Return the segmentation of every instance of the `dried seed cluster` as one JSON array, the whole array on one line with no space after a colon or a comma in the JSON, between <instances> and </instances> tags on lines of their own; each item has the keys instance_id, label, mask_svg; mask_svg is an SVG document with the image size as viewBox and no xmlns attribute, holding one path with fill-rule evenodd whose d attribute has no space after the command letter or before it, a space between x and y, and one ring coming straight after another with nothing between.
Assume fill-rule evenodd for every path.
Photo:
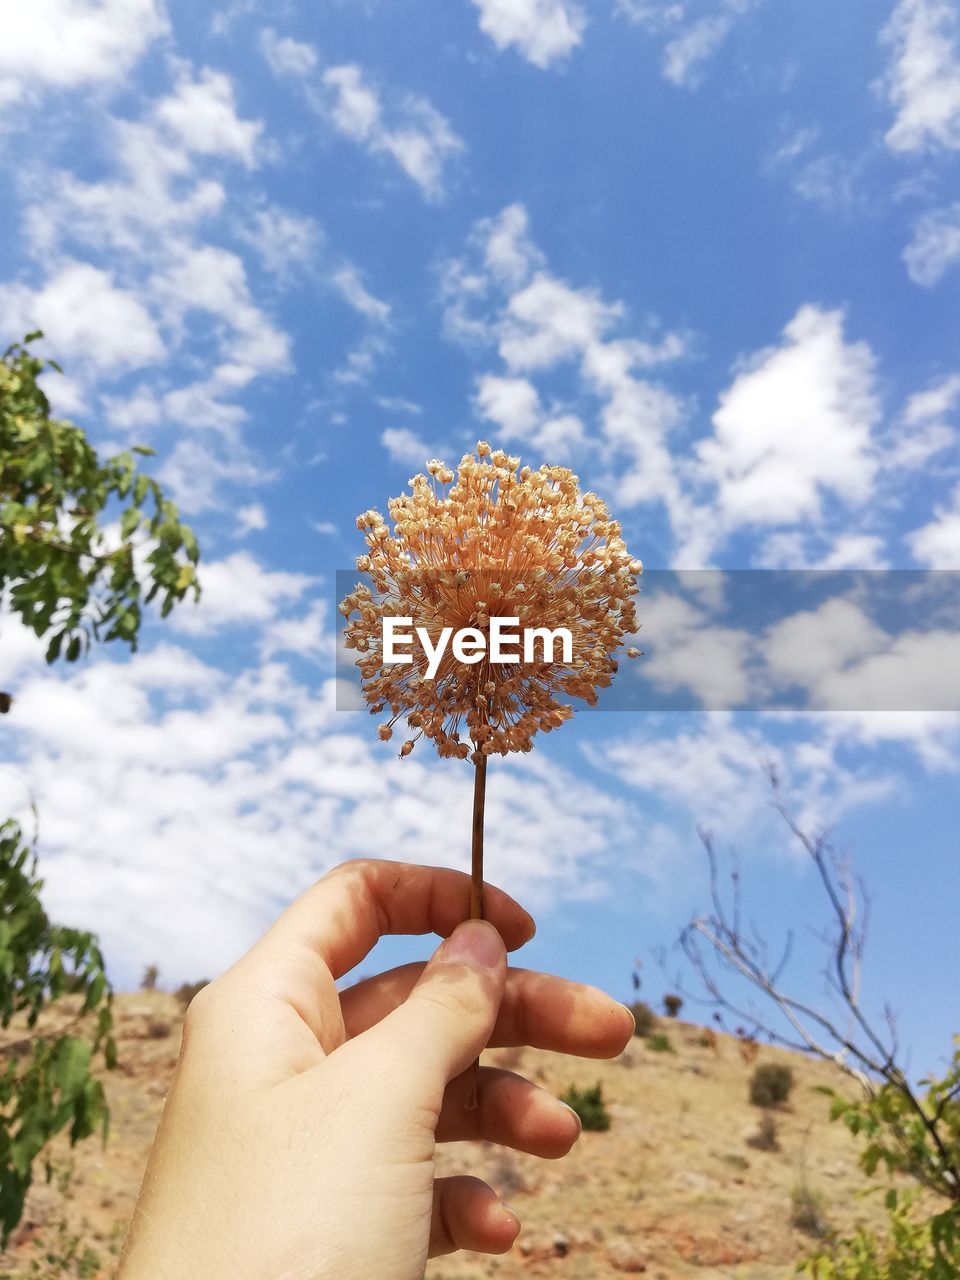
<instances>
[{"instance_id":1,"label":"dried seed cluster","mask_svg":"<svg viewBox=\"0 0 960 1280\"><path fill-rule=\"evenodd\" d=\"M552 730L571 717L573 708L559 698L577 697L593 705L618 668L613 653L636 625L634 600L642 564L629 556L618 524L596 493L580 494L578 477L564 467L520 468L520 460L480 441L476 453L463 456L456 473L436 459L410 481L411 492L388 502L394 533L375 509L357 518L369 550L355 562L373 585L358 585L339 605L346 619L345 645L357 651L365 698L373 714L390 713L378 734L386 741L403 718L415 734L403 743L400 755L407 756L420 736L432 738L441 756L465 757L530 750L535 732ZM412 617L414 627L425 627L434 645L444 627L487 629L491 616L519 618L519 629L567 627L573 638L572 660L539 661L502 665L485 658L474 666L458 662L447 648L433 681L424 678L427 662L422 646L412 645L413 664L382 664L382 618Z\"/></svg>"}]
</instances>

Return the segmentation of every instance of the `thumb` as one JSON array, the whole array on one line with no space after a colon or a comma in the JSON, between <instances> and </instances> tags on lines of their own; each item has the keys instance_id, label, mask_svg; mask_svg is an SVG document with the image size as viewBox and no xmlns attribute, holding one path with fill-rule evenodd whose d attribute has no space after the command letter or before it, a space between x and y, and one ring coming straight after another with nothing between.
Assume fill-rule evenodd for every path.
<instances>
[{"instance_id":1,"label":"thumb","mask_svg":"<svg viewBox=\"0 0 960 1280\"><path fill-rule=\"evenodd\" d=\"M397 1067L401 1059L407 1069L397 1071L394 1079L406 1091L409 1085L417 1097L423 1099L425 1087L438 1104L447 1083L474 1061L489 1039L497 1019L505 985L507 965L505 945L493 925L480 919L462 922L434 953L405 1002L361 1038L372 1037Z\"/></svg>"}]
</instances>

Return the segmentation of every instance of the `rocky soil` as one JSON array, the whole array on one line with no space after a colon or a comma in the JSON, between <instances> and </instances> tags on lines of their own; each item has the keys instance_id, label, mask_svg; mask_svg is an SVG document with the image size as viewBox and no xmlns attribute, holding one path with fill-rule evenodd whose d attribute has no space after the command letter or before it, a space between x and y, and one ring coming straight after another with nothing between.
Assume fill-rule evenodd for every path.
<instances>
[{"instance_id":1,"label":"rocky soil","mask_svg":"<svg viewBox=\"0 0 960 1280\"><path fill-rule=\"evenodd\" d=\"M638 1037L617 1061L600 1063L532 1050L494 1050L484 1060L520 1071L560 1094L570 1083L583 1087L600 1083L613 1121L608 1132L585 1133L571 1154L559 1162L546 1161L487 1145L452 1144L441 1149L439 1171L474 1173L488 1180L517 1210L524 1227L511 1254L496 1258L465 1254L431 1262L425 1280L539 1277L579 1280L639 1273L653 1280L782 1280L813 1243L809 1232L821 1224L842 1230L881 1213L877 1196L862 1197L866 1183L856 1164L858 1146L844 1128L828 1121L828 1102L817 1086L844 1084L828 1066L763 1047L757 1061L789 1061L797 1080L788 1106L774 1112L779 1149L763 1150L752 1144L762 1114L748 1102L749 1079L754 1067L737 1041L679 1021L661 1020L674 1052L655 1052ZM51 1280L58 1276L105 1280L111 1275L178 1053L182 1015L172 995L146 992L117 998L119 1067L104 1076L112 1113L110 1140L105 1148L94 1138L71 1153L65 1144L56 1146L60 1177L31 1191L26 1214L6 1255L0 1255L0 1280Z\"/></svg>"}]
</instances>

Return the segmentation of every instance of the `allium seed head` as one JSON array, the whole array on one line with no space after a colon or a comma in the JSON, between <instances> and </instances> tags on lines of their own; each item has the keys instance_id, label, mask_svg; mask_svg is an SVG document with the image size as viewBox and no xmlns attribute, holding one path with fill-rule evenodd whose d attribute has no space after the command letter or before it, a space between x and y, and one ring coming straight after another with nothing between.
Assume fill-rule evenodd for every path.
<instances>
[{"instance_id":1,"label":"allium seed head","mask_svg":"<svg viewBox=\"0 0 960 1280\"><path fill-rule=\"evenodd\" d=\"M578 478L564 467L519 468L521 461L480 441L476 455L464 455L455 474L437 459L410 481L410 492L388 502L392 533L380 513L369 510L357 519L369 549L356 563L371 581L357 586L340 605L347 618L345 645L357 651L364 696L372 711L390 710L389 722L380 727L380 737L388 741L399 719L434 741L440 755L465 759L531 749L534 734L560 727L574 712L565 697L596 703L598 690L609 685L618 666L613 656L624 638L636 630L635 597L642 565L630 555L604 502L593 493L580 495ZM458 661L448 644L433 679L426 678L427 656L415 641L408 650L412 664L383 664L383 617L412 617L414 628L425 628L434 646L444 628L488 630L491 616L519 618L518 630L567 628L572 636L572 659L564 661L558 643L551 654L536 648L533 662L491 663L489 652L472 666ZM414 740L404 743L401 755L408 755Z\"/></svg>"}]
</instances>

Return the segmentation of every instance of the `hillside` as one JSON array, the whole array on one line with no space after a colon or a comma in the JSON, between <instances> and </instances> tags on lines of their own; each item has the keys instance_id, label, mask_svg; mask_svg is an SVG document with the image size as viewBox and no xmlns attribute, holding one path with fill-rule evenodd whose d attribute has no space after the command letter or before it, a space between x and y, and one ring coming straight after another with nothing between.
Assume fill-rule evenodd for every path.
<instances>
[{"instance_id":1,"label":"hillside","mask_svg":"<svg viewBox=\"0 0 960 1280\"><path fill-rule=\"evenodd\" d=\"M877 1197L859 1198L866 1181L856 1167L857 1145L843 1127L828 1122L828 1102L816 1087L839 1082L829 1067L771 1048L760 1048L758 1061L788 1061L797 1079L789 1105L775 1113L780 1151L759 1150L748 1144L762 1114L748 1102L748 1083L754 1064L745 1062L738 1041L720 1035L707 1044L701 1028L679 1021L660 1021L676 1052L654 1052L638 1037L616 1061L599 1063L540 1051L494 1050L484 1060L518 1070L560 1094L571 1082L583 1087L600 1082L613 1121L608 1133L584 1133L569 1157L554 1163L493 1147L457 1143L441 1149L441 1172L468 1172L484 1177L517 1209L524 1227L512 1254L497 1259L470 1255L431 1262L425 1280L509 1280L539 1276L581 1280L635 1272L656 1280L782 1280L812 1239L793 1224L795 1191L805 1184L819 1199L829 1225L844 1229L860 1218L878 1216ZM36 1186L10 1252L0 1257L0 1280L74 1275L96 1280L110 1277L178 1052L182 1014L174 997L157 992L117 997L119 1068L105 1076L112 1112L111 1138L105 1151L95 1139L73 1153L74 1172L65 1196L54 1186Z\"/></svg>"}]
</instances>

